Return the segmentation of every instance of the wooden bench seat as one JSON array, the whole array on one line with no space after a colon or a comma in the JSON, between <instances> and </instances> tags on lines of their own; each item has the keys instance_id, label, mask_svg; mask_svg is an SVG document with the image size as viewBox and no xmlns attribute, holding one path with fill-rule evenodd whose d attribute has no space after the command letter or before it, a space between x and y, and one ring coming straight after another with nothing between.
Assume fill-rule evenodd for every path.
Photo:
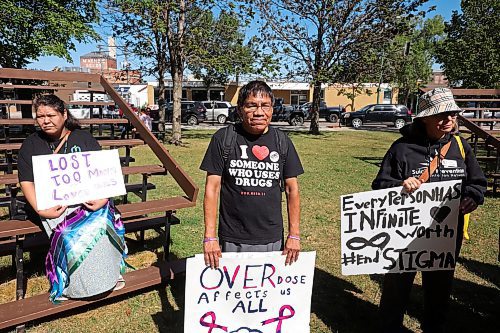
<instances>
[{"instance_id":1,"label":"wooden bench seat","mask_svg":"<svg viewBox=\"0 0 500 333\"><path fill-rule=\"evenodd\" d=\"M112 139L110 140L98 140L98 143L103 147L130 147L142 145L144 144L144 141L139 139ZM20 150L22 143L2 143L0 146L0 151L11 151Z\"/></svg>"},{"instance_id":2,"label":"wooden bench seat","mask_svg":"<svg viewBox=\"0 0 500 333\"><path fill-rule=\"evenodd\" d=\"M86 301L78 300L69 300L57 305L52 304L48 299L49 295L48 293L43 294L7 303L0 304L0 329L5 329L19 325L42 318L59 314L72 309L84 307L93 303L98 302L162 284L174 278L176 274L185 272L186 266L186 259L169 262L161 262L147 268L132 271L124 275L126 283L124 288L117 291L113 291L104 297L97 300Z\"/></svg>"},{"instance_id":3,"label":"wooden bench seat","mask_svg":"<svg viewBox=\"0 0 500 333\"><path fill-rule=\"evenodd\" d=\"M78 122L82 125L86 126L87 125L93 125L116 124L128 124L129 122L126 118L89 118L87 119L78 119ZM31 118L23 118L19 119L0 119L0 126L10 126L31 125L36 125L36 121Z\"/></svg>"}]
</instances>

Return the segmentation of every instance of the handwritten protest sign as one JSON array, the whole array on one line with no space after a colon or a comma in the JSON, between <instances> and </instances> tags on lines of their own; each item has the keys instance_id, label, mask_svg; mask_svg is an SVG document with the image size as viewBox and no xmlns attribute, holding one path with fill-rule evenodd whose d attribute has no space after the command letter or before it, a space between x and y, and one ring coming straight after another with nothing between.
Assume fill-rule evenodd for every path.
<instances>
[{"instance_id":1,"label":"handwritten protest sign","mask_svg":"<svg viewBox=\"0 0 500 333\"><path fill-rule=\"evenodd\" d=\"M104 150L63 154L56 154L32 156L36 197L38 209L45 209L60 205L66 205L77 204L92 200L108 198L126 193L119 157L118 150Z\"/></svg>"},{"instance_id":2,"label":"handwritten protest sign","mask_svg":"<svg viewBox=\"0 0 500 333\"><path fill-rule=\"evenodd\" d=\"M420 189L410 194L402 194L402 187L392 188L341 196L341 260L342 274L346 275L413 271L452 270L456 264L455 251L457 233L462 231L457 229L458 214L461 191L461 181L448 181L444 182L428 183L421 185Z\"/></svg>"},{"instance_id":3,"label":"handwritten protest sign","mask_svg":"<svg viewBox=\"0 0 500 333\"><path fill-rule=\"evenodd\" d=\"M311 299L315 260L315 252L301 252L298 261L291 265L285 267L285 257L279 252L267 253L223 253L218 270L206 266L202 255L187 259L185 305L185 318L184 333L202 332L255 333L295 332L308 333L309 329Z\"/></svg>"}]
</instances>

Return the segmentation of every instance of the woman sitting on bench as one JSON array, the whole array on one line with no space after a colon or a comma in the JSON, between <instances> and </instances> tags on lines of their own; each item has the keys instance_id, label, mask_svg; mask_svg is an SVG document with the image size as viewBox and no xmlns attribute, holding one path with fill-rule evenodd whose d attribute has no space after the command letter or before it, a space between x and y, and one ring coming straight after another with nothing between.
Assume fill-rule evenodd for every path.
<instances>
[{"instance_id":1,"label":"woman sitting on bench","mask_svg":"<svg viewBox=\"0 0 500 333\"><path fill-rule=\"evenodd\" d=\"M46 274L51 284L50 299L53 303L71 298L78 299L91 297L109 291L123 288L125 283L121 275L125 267L123 258L126 254L126 246L124 240L124 227L119 215L115 214L113 203L107 199L92 200L79 205L67 206L57 206L42 210L37 209L33 171L32 156L38 155L59 154L101 150L99 144L88 132L81 129L78 122L64 106L64 102L54 95L45 95L35 100L36 121L41 130L29 136L23 143L18 156L18 175L22 190L30 206L27 210L28 216L33 221L40 220L51 241L50 249L46 259Z\"/></svg>"}]
</instances>

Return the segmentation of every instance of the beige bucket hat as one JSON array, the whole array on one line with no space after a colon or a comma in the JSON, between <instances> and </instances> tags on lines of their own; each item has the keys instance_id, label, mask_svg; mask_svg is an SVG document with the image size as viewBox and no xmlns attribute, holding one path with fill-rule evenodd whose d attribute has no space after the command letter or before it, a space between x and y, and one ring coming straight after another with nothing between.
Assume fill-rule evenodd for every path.
<instances>
[{"instance_id":1,"label":"beige bucket hat","mask_svg":"<svg viewBox=\"0 0 500 333\"><path fill-rule=\"evenodd\" d=\"M422 95L419 99L418 112L416 118L426 117L434 115L441 113L455 111L461 111L460 107L456 103L453 97L451 90L447 88L436 88L429 91Z\"/></svg>"}]
</instances>

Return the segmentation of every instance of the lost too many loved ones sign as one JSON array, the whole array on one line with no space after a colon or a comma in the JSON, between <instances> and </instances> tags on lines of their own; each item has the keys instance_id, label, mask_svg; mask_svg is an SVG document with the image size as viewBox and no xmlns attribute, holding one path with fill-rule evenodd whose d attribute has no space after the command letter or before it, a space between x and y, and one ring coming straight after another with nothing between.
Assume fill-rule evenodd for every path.
<instances>
[{"instance_id":1,"label":"lost too many loved ones sign","mask_svg":"<svg viewBox=\"0 0 500 333\"><path fill-rule=\"evenodd\" d=\"M197 255L193 258L187 259L186 278L184 333L216 333L220 332L237 333L309 333L309 327L311 300L315 260L315 252L301 252L298 261L285 267L285 257L279 252L270 252L266 253L223 253L218 270L205 266L203 255Z\"/></svg>"},{"instance_id":2,"label":"lost too many loved ones sign","mask_svg":"<svg viewBox=\"0 0 500 333\"><path fill-rule=\"evenodd\" d=\"M59 205L67 205L78 204L92 200L108 198L126 193L119 157L118 150L105 150L101 151L92 151L67 154L57 154L32 156L36 197L38 209L47 209Z\"/></svg>"},{"instance_id":3,"label":"lost too many loved ones sign","mask_svg":"<svg viewBox=\"0 0 500 333\"><path fill-rule=\"evenodd\" d=\"M342 274L347 275L398 272L444 270L453 270L456 263L455 253L457 233L462 231L457 229L459 206L461 194L461 181L448 181L422 184L418 190L410 194L403 194L401 187L365 192L341 196L341 260Z\"/></svg>"}]
</instances>

